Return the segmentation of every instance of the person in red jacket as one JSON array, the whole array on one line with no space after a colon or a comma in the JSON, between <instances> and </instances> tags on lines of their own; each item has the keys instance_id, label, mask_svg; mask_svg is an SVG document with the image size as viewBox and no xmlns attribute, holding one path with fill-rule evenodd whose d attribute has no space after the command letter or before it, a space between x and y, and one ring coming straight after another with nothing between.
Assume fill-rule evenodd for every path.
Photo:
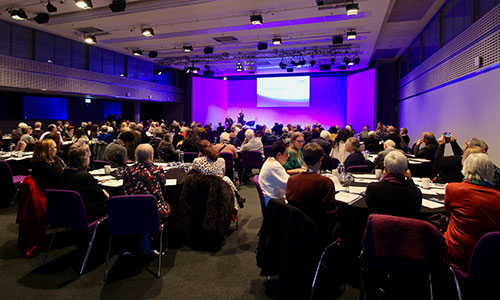
<instances>
[{"instance_id":1,"label":"person in red jacket","mask_svg":"<svg viewBox=\"0 0 500 300\"><path fill-rule=\"evenodd\" d=\"M464 181L460 183L449 183L446 188L445 195L445 205L446 211L450 218L449 224L446 232L444 235L448 251L448 259L453 267L466 271L468 267L471 254L477 241L485 234L492 231L500 231L500 191L494 189L492 185L495 169L494 164L486 153L472 153L466 158L463 164Z\"/></svg>"}]
</instances>

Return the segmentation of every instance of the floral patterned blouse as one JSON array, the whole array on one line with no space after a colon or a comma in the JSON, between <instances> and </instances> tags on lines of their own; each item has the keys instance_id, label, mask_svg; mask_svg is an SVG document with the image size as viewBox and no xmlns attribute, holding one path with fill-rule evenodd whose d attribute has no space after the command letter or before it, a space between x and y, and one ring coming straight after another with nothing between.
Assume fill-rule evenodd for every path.
<instances>
[{"instance_id":1,"label":"floral patterned blouse","mask_svg":"<svg viewBox=\"0 0 500 300\"><path fill-rule=\"evenodd\" d=\"M168 217L170 213L170 209L169 205L165 200L163 194L163 189L165 185L166 179L163 167L155 165L151 162L147 162L143 163L138 163L125 169L123 180L123 194L127 195L144 194L151 194L156 198L157 202L160 219L164 219Z\"/></svg>"},{"instance_id":2,"label":"floral patterned blouse","mask_svg":"<svg viewBox=\"0 0 500 300\"><path fill-rule=\"evenodd\" d=\"M213 175L221 177L221 178L224 177L225 171L225 161L224 159L220 157L215 161L212 160L205 156L203 156L194 159L192 167L195 170L207 175Z\"/></svg>"}]
</instances>

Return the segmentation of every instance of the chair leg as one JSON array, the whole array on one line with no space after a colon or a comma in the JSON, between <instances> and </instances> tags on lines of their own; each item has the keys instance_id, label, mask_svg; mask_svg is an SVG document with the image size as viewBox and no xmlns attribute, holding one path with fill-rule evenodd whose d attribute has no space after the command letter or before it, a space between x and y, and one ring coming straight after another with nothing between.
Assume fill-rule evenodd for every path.
<instances>
[{"instance_id":1,"label":"chair leg","mask_svg":"<svg viewBox=\"0 0 500 300\"><path fill-rule=\"evenodd\" d=\"M159 279L161 276L161 269L162 255L163 233L164 229L164 225L162 223L161 227L160 236L159 253L158 267L157 276Z\"/></svg>"},{"instance_id":2,"label":"chair leg","mask_svg":"<svg viewBox=\"0 0 500 300\"><path fill-rule=\"evenodd\" d=\"M55 228L54 231L53 236L52 234L51 240L47 249L47 250L43 263L44 266L48 257L49 252L54 240L56 233L57 228Z\"/></svg>"},{"instance_id":3,"label":"chair leg","mask_svg":"<svg viewBox=\"0 0 500 300\"><path fill-rule=\"evenodd\" d=\"M456 276L456 274L454 270L450 267L449 268L452 274L455 285L457 291L458 299L461 300L462 300L462 295L458 280Z\"/></svg>"},{"instance_id":4,"label":"chair leg","mask_svg":"<svg viewBox=\"0 0 500 300\"><path fill-rule=\"evenodd\" d=\"M166 250L165 248L165 253L168 252L169 248L168 239L168 222L167 220L164 224L165 229L164 229L166 237L165 240L166 244L165 246Z\"/></svg>"},{"instance_id":5,"label":"chair leg","mask_svg":"<svg viewBox=\"0 0 500 300\"><path fill-rule=\"evenodd\" d=\"M112 236L110 236L110 238L107 252L106 259L106 264L105 268L104 281L108 280L107 279L108 271L109 261L110 253L112 242Z\"/></svg>"},{"instance_id":6,"label":"chair leg","mask_svg":"<svg viewBox=\"0 0 500 300\"><path fill-rule=\"evenodd\" d=\"M80 271L80 275L82 275L90 254L96 234L97 229L98 227L98 223L94 229L91 240L90 240L89 244L84 260Z\"/></svg>"},{"instance_id":7,"label":"chair leg","mask_svg":"<svg viewBox=\"0 0 500 300\"><path fill-rule=\"evenodd\" d=\"M432 282L432 278L431 274L429 274L429 278L430 292L430 298L431 300L435 299L433 297L433 289Z\"/></svg>"}]
</instances>

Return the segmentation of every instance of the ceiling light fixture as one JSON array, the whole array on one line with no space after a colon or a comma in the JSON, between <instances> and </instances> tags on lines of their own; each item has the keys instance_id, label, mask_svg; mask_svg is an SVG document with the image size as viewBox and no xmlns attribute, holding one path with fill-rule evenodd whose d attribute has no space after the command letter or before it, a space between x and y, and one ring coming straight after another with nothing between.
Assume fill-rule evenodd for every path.
<instances>
[{"instance_id":1,"label":"ceiling light fixture","mask_svg":"<svg viewBox=\"0 0 500 300\"><path fill-rule=\"evenodd\" d=\"M349 31L346 33L347 39L348 40L355 40L357 36L357 35L356 31Z\"/></svg>"},{"instance_id":2,"label":"ceiling light fixture","mask_svg":"<svg viewBox=\"0 0 500 300\"><path fill-rule=\"evenodd\" d=\"M24 10L22 9L15 9L10 11L10 17L16 20L27 20L27 16Z\"/></svg>"},{"instance_id":3,"label":"ceiling light fixture","mask_svg":"<svg viewBox=\"0 0 500 300\"><path fill-rule=\"evenodd\" d=\"M348 64L350 61L348 57L344 57L343 61L344 61L345 64Z\"/></svg>"},{"instance_id":4,"label":"ceiling light fixture","mask_svg":"<svg viewBox=\"0 0 500 300\"><path fill-rule=\"evenodd\" d=\"M97 42L96 37L93 35L87 35L84 37L84 41L89 44L96 44Z\"/></svg>"},{"instance_id":5,"label":"ceiling light fixture","mask_svg":"<svg viewBox=\"0 0 500 300\"><path fill-rule=\"evenodd\" d=\"M56 7L49 1L48 0L46 7L48 12L57 12L57 7Z\"/></svg>"},{"instance_id":6,"label":"ceiling light fixture","mask_svg":"<svg viewBox=\"0 0 500 300\"><path fill-rule=\"evenodd\" d=\"M343 42L343 36L341 35L337 35L333 36L332 40L332 44L342 44Z\"/></svg>"},{"instance_id":7,"label":"ceiling light fixture","mask_svg":"<svg viewBox=\"0 0 500 300\"><path fill-rule=\"evenodd\" d=\"M267 50L268 47L267 42L259 42L257 47L259 51L260 50Z\"/></svg>"},{"instance_id":8,"label":"ceiling light fixture","mask_svg":"<svg viewBox=\"0 0 500 300\"><path fill-rule=\"evenodd\" d=\"M125 10L126 8L126 1L124 0L113 0L109 7L112 12L120 12Z\"/></svg>"},{"instance_id":9,"label":"ceiling light fixture","mask_svg":"<svg viewBox=\"0 0 500 300\"><path fill-rule=\"evenodd\" d=\"M282 43L282 39L278 37L274 37L272 41L273 45L281 45Z\"/></svg>"},{"instance_id":10,"label":"ceiling light fixture","mask_svg":"<svg viewBox=\"0 0 500 300\"><path fill-rule=\"evenodd\" d=\"M132 51L133 55L138 56L142 56L143 52L143 51L139 49L135 49Z\"/></svg>"},{"instance_id":11,"label":"ceiling light fixture","mask_svg":"<svg viewBox=\"0 0 500 300\"><path fill-rule=\"evenodd\" d=\"M361 58L357 57L353 60L354 64L359 65L360 61L360 59Z\"/></svg>"},{"instance_id":12,"label":"ceiling light fixture","mask_svg":"<svg viewBox=\"0 0 500 300\"><path fill-rule=\"evenodd\" d=\"M209 46L208 46L206 47L205 47L203 51L205 55L206 54L212 54L214 52L214 48Z\"/></svg>"},{"instance_id":13,"label":"ceiling light fixture","mask_svg":"<svg viewBox=\"0 0 500 300\"><path fill-rule=\"evenodd\" d=\"M143 27L141 31L144 36L149 37L153 37L155 33L154 32L153 28L149 27Z\"/></svg>"},{"instance_id":14,"label":"ceiling light fixture","mask_svg":"<svg viewBox=\"0 0 500 300\"><path fill-rule=\"evenodd\" d=\"M279 63L279 67L282 69L286 69L287 68L287 64L282 61Z\"/></svg>"},{"instance_id":15,"label":"ceiling light fixture","mask_svg":"<svg viewBox=\"0 0 500 300\"><path fill-rule=\"evenodd\" d=\"M334 65L336 60L335 57L332 57L330 61L331 61L331 65Z\"/></svg>"},{"instance_id":16,"label":"ceiling light fixture","mask_svg":"<svg viewBox=\"0 0 500 300\"><path fill-rule=\"evenodd\" d=\"M243 71L243 66L242 68L241 62L238 62L236 65L236 71L239 71L237 72L242 71Z\"/></svg>"},{"instance_id":17,"label":"ceiling light fixture","mask_svg":"<svg viewBox=\"0 0 500 300\"><path fill-rule=\"evenodd\" d=\"M250 15L250 20L253 25L262 25L263 23L263 19L261 15L252 15L251 17Z\"/></svg>"},{"instance_id":18,"label":"ceiling light fixture","mask_svg":"<svg viewBox=\"0 0 500 300\"><path fill-rule=\"evenodd\" d=\"M346 4L345 9L346 7L346 12L347 16L356 15L358 14L359 8L359 4L355 3L351 2L353 3Z\"/></svg>"},{"instance_id":19,"label":"ceiling light fixture","mask_svg":"<svg viewBox=\"0 0 500 300\"><path fill-rule=\"evenodd\" d=\"M199 73L200 69L201 68L197 68L193 66L191 69L191 72L195 74Z\"/></svg>"},{"instance_id":20,"label":"ceiling light fixture","mask_svg":"<svg viewBox=\"0 0 500 300\"><path fill-rule=\"evenodd\" d=\"M76 6L82 9L91 9L93 6L91 0L74 0Z\"/></svg>"},{"instance_id":21,"label":"ceiling light fixture","mask_svg":"<svg viewBox=\"0 0 500 300\"><path fill-rule=\"evenodd\" d=\"M49 19L49 14L47 13L40 13L35 17L34 18L35 22L39 24L43 24L48 23Z\"/></svg>"},{"instance_id":22,"label":"ceiling light fixture","mask_svg":"<svg viewBox=\"0 0 500 300\"><path fill-rule=\"evenodd\" d=\"M156 51L150 51L148 54L149 58L156 58L158 56L158 52Z\"/></svg>"},{"instance_id":23,"label":"ceiling light fixture","mask_svg":"<svg viewBox=\"0 0 500 300\"><path fill-rule=\"evenodd\" d=\"M184 45L183 48L184 52L189 53L187 52L191 52L193 51L193 47L189 45Z\"/></svg>"},{"instance_id":24,"label":"ceiling light fixture","mask_svg":"<svg viewBox=\"0 0 500 300\"><path fill-rule=\"evenodd\" d=\"M309 64L310 64L311 67L314 67L316 63L317 62L313 59L312 59Z\"/></svg>"}]
</instances>

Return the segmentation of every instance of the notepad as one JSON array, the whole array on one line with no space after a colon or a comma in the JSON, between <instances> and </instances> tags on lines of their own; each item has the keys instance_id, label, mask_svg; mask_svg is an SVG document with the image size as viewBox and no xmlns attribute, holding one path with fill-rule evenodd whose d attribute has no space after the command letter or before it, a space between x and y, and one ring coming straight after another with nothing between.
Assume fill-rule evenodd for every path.
<instances>
[{"instance_id":1,"label":"notepad","mask_svg":"<svg viewBox=\"0 0 500 300\"><path fill-rule=\"evenodd\" d=\"M358 183L367 183L378 182L378 180L376 179L369 179L359 178L355 178L355 182Z\"/></svg>"},{"instance_id":2,"label":"notepad","mask_svg":"<svg viewBox=\"0 0 500 300\"><path fill-rule=\"evenodd\" d=\"M444 204L432 201L430 201L426 199L422 199L422 206L425 207L432 209L445 207L444 206Z\"/></svg>"},{"instance_id":3,"label":"notepad","mask_svg":"<svg viewBox=\"0 0 500 300\"><path fill-rule=\"evenodd\" d=\"M358 194L365 192L367 187L350 186L349 188L349 192L351 193Z\"/></svg>"},{"instance_id":4,"label":"notepad","mask_svg":"<svg viewBox=\"0 0 500 300\"><path fill-rule=\"evenodd\" d=\"M422 194L423 195L427 195L436 196L437 194L437 192L433 190L429 189L425 189L420 187L417 187L421 190Z\"/></svg>"},{"instance_id":5,"label":"notepad","mask_svg":"<svg viewBox=\"0 0 500 300\"><path fill-rule=\"evenodd\" d=\"M105 175L107 176L102 176L95 178L99 181L105 181L114 179L114 177L110 175Z\"/></svg>"},{"instance_id":6,"label":"notepad","mask_svg":"<svg viewBox=\"0 0 500 300\"><path fill-rule=\"evenodd\" d=\"M335 195L335 200L338 201L349 204L355 203L354 202L361 198L361 196L356 194L353 194L341 191Z\"/></svg>"},{"instance_id":7,"label":"notepad","mask_svg":"<svg viewBox=\"0 0 500 300\"><path fill-rule=\"evenodd\" d=\"M374 174L353 174L353 178L354 176L356 180L357 179L359 178L362 179L376 179L376 175Z\"/></svg>"},{"instance_id":8,"label":"notepad","mask_svg":"<svg viewBox=\"0 0 500 300\"><path fill-rule=\"evenodd\" d=\"M177 179L166 179L165 186L173 186L177 185Z\"/></svg>"},{"instance_id":9,"label":"notepad","mask_svg":"<svg viewBox=\"0 0 500 300\"><path fill-rule=\"evenodd\" d=\"M102 186L109 187L121 187L123 185L123 181L122 179L118 180L112 179L114 180L109 180L102 183Z\"/></svg>"}]
</instances>

